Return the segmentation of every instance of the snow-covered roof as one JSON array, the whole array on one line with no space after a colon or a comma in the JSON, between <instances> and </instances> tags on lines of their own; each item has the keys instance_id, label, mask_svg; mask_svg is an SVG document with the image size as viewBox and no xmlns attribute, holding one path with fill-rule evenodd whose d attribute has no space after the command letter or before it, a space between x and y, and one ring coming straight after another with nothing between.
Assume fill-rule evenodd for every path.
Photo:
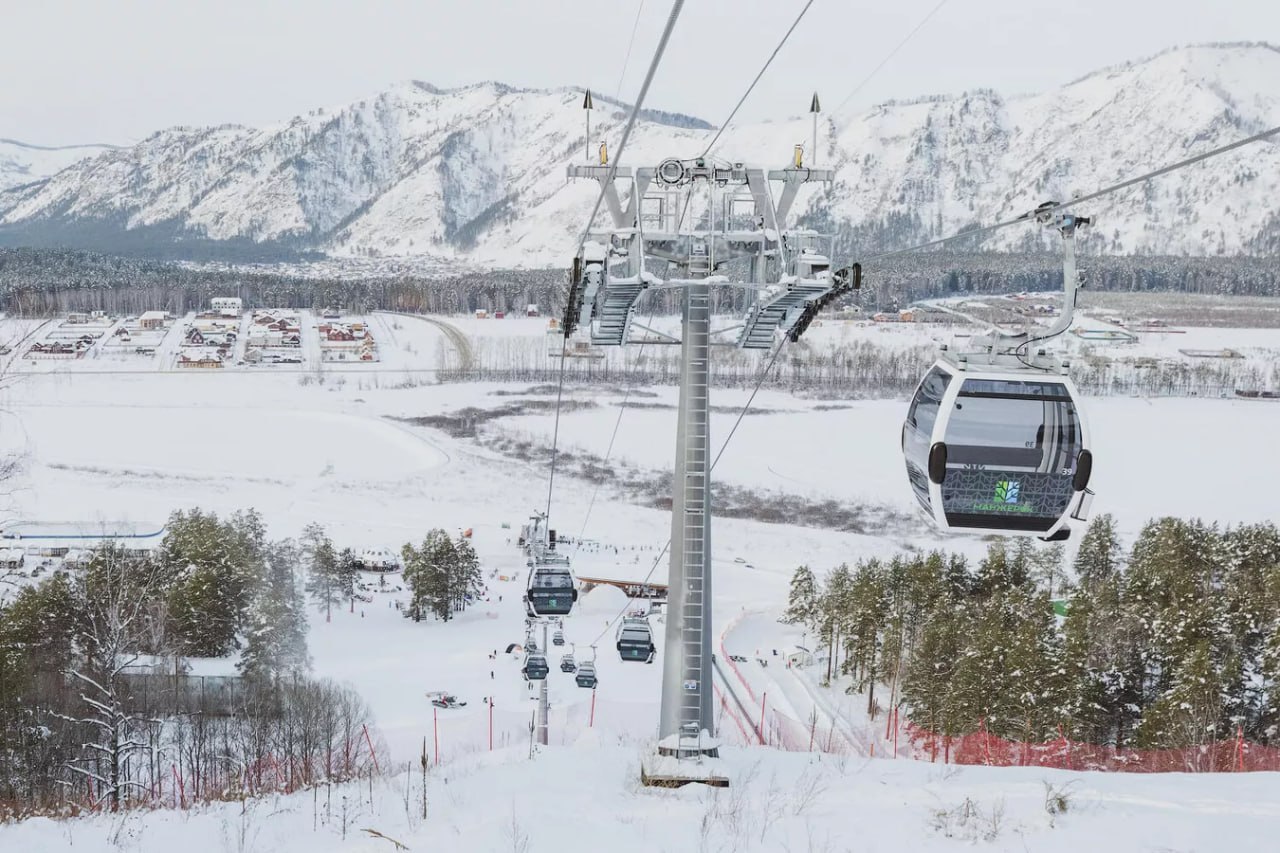
<instances>
[{"instance_id":1,"label":"snow-covered roof","mask_svg":"<svg viewBox=\"0 0 1280 853\"><path fill-rule=\"evenodd\" d=\"M150 320L162 320L167 319L167 311L150 310L142 313L139 317L139 321Z\"/></svg>"}]
</instances>

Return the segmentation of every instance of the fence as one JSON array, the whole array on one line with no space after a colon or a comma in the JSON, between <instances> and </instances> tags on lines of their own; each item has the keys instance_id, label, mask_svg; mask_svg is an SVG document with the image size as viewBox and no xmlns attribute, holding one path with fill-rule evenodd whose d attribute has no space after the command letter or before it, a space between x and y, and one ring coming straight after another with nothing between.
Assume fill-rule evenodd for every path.
<instances>
[{"instance_id":1,"label":"fence","mask_svg":"<svg viewBox=\"0 0 1280 853\"><path fill-rule=\"evenodd\" d=\"M1247 742L1239 730L1235 738L1179 748L1142 750L1074 741L1062 735L1054 740L1043 742L1011 741L988 732L981 721L975 731L963 735L949 736L927 731L908 723L904 730L912 756L919 759L967 765L1044 767L1060 769L1124 772L1185 772L1190 773L1280 771L1280 748Z\"/></svg>"},{"instance_id":2,"label":"fence","mask_svg":"<svg viewBox=\"0 0 1280 853\"><path fill-rule=\"evenodd\" d=\"M767 695L757 695L722 645L720 658L737 679L736 693L761 709L757 720L749 724L752 742L784 750L873 757L901 757L960 765L1025 766L1084 771L1139 772L1233 772L1280 771L1280 748L1247 742L1240 730L1233 739L1179 748L1139 750L1073 741L1061 733L1057 739L1039 743L1012 741L990 733L982 720L971 733L951 736L930 732L901 719L901 708L893 708L886 717L883 734L875 727L864 730L831 717L822 721L816 712L804 721L767 707Z\"/></svg>"}]
</instances>

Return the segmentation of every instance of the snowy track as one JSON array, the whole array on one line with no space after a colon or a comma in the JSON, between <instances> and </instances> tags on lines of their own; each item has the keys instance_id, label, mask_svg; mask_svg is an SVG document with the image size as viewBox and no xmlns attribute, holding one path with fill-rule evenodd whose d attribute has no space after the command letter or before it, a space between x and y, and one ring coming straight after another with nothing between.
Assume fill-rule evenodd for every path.
<instances>
[{"instance_id":1,"label":"snowy track","mask_svg":"<svg viewBox=\"0 0 1280 853\"><path fill-rule=\"evenodd\" d=\"M864 700L860 697L835 694L814 684L804 673L788 668L784 651L788 629L766 614L757 612L743 615L729 624L722 635L721 648L729 671L726 676L736 679L751 704L750 713L753 726L759 726L763 709L766 733L772 722L785 732L784 738L794 738L801 730L827 749L870 756L874 752L883 755L883 748L875 747L874 729L857 709ZM730 655L746 657L746 662L732 662ZM789 719L784 724L775 718L780 714Z\"/></svg>"},{"instance_id":2,"label":"snowy track","mask_svg":"<svg viewBox=\"0 0 1280 853\"><path fill-rule=\"evenodd\" d=\"M442 332L449 341L459 360L458 370L469 371L474 367L474 357L470 341L466 334L456 326L446 321L433 316L403 312L377 312L379 313L412 318L420 320L434 326Z\"/></svg>"}]
</instances>

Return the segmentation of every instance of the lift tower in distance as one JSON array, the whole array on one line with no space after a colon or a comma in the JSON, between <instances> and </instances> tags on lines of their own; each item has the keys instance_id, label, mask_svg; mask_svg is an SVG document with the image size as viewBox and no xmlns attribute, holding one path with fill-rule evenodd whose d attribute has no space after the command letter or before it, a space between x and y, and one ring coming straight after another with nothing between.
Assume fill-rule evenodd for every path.
<instances>
[{"instance_id":1,"label":"lift tower in distance","mask_svg":"<svg viewBox=\"0 0 1280 853\"><path fill-rule=\"evenodd\" d=\"M610 221L606 227L588 229L579 256L574 258L563 326L565 338L598 346L618 346L630 343L681 345L682 359L674 477L667 611L658 752L641 770L644 784L674 786L694 781L727 786L728 779L716 771L719 743L715 736L712 681L713 665L710 478L709 387L712 345L769 351L780 344L782 334L795 341L825 304L860 285L860 267L833 272L830 259L831 237L788 225L792 206L805 183L830 183L833 170L806 168L798 145L790 165L778 170L707 158L665 160L655 167L626 168L609 165L602 147L600 163L568 166L568 178L598 181ZM682 332L679 338L642 325L634 319L636 304L645 293L670 290L682 292ZM741 322L712 330L712 288L742 289L755 295Z\"/></svg>"}]
</instances>

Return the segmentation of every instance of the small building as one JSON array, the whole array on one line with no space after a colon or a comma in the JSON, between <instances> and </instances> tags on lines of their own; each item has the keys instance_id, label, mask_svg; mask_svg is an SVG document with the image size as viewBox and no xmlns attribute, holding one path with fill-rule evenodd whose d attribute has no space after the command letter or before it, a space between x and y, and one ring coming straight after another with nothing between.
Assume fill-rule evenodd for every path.
<instances>
[{"instance_id":1,"label":"small building","mask_svg":"<svg viewBox=\"0 0 1280 853\"><path fill-rule=\"evenodd\" d=\"M475 319L488 319L488 311L485 309L476 309L475 314Z\"/></svg>"},{"instance_id":2,"label":"small building","mask_svg":"<svg viewBox=\"0 0 1280 853\"><path fill-rule=\"evenodd\" d=\"M0 570L17 570L23 567L25 560L25 555L23 550L18 548L8 548L6 549L0 549Z\"/></svg>"},{"instance_id":3,"label":"small building","mask_svg":"<svg viewBox=\"0 0 1280 853\"><path fill-rule=\"evenodd\" d=\"M83 324L89 322L89 315L85 312L70 312L67 317L66 323L71 324Z\"/></svg>"},{"instance_id":4,"label":"small building","mask_svg":"<svg viewBox=\"0 0 1280 853\"><path fill-rule=\"evenodd\" d=\"M541 317L538 305L536 304L529 304L526 309L526 317Z\"/></svg>"},{"instance_id":5,"label":"small building","mask_svg":"<svg viewBox=\"0 0 1280 853\"><path fill-rule=\"evenodd\" d=\"M168 318L167 312L161 311L146 311L139 316L138 323L140 329L147 330L162 328Z\"/></svg>"},{"instance_id":6,"label":"small building","mask_svg":"<svg viewBox=\"0 0 1280 853\"><path fill-rule=\"evenodd\" d=\"M190 357L184 353L179 357L178 366L182 368L209 369L223 368L223 361L222 357L216 354L201 355L195 358Z\"/></svg>"},{"instance_id":7,"label":"small building","mask_svg":"<svg viewBox=\"0 0 1280 853\"><path fill-rule=\"evenodd\" d=\"M222 316L231 317L239 317L243 312L243 306L242 299L238 297L216 297L211 299L210 304L212 310Z\"/></svg>"},{"instance_id":8,"label":"small building","mask_svg":"<svg viewBox=\"0 0 1280 853\"><path fill-rule=\"evenodd\" d=\"M815 662L815 658L812 652L808 648L797 645L788 648L785 652L786 662L789 667L794 668L799 668L812 666Z\"/></svg>"},{"instance_id":9,"label":"small building","mask_svg":"<svg viewBox=\"0 0 1280 853\"><path fill-rule=\"evenodd\" d=\"M386 549L368 549L359 553L356 559L356 566L367 571L396 571L401 568L399 556L396 552Z\"/></svg>"},{"instance_id":10,"label":"small building","mask_svg":"<svg viewBox=\"0 0 1280 853\"><path fill-rule=\"evenodd\" d=\"M247 340L247 345L251 347L273 347L280 346L283 338L283 332L268 330L260 326L255 326L249 330Z\"/></svg>"}]
</instances>

